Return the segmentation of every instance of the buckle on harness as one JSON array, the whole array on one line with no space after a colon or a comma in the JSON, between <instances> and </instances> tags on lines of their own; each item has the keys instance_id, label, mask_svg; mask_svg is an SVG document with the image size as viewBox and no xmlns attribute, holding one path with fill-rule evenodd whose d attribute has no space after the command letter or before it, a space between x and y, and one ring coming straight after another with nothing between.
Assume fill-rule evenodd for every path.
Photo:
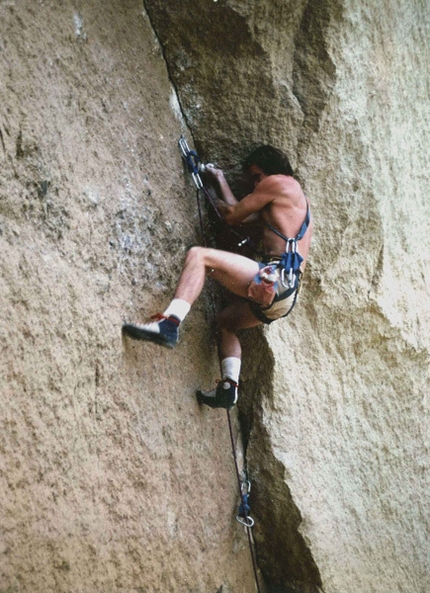
<instances>
[{"instance_id":1,"label":"buckle on harness","mask_svg":"<svg viewBox=\"0 0 430 593\"><path fill-rule=\"evenodd\" d=\"M281 282L284 287L290 289L294 288L295 282L295 274L293 264L287 269L282 266L281 273ZM295 254L298 253L297 248L297 238L288 238L286 245L286 254L290 254L291 262L294 262L295 258ZM286 279L286 272L288 273L287 280Z\"/></svg>"}]
</instances>

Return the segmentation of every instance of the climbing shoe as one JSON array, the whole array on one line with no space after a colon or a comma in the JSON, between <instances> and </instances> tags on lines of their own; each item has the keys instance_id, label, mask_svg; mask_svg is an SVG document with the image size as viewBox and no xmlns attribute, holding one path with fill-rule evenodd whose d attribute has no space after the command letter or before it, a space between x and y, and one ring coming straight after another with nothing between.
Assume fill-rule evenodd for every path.
<instances>
[{"instance_id":1,"label":"climbing shoe","mask_svg":"<svg viewBox=\"0 0 430 593\"><path fill-rule=\"evenodd\" d=\"M173 316L166 317L158 313L158 314L150 318L158 320L151 323L141 325L137 324L125 324L122 328L123 333L134 339L147 341L162 345L166 347L172 348L177 344L179 337L179 320Z\"/></svg>"},{"instance_id":2,"label":"climbing shoe","mask_svg":"<svg viewBox=\"0 0 430 593\"><path fill-rule=\"evenodd\" d=\"M217 388L208 392L198 390L196 394L198 402L213 408L220 408L231 409L236 403L238 396L237 390L238 384L229 378L226 378L219 382Z\"/></svg>"}]
</instances>

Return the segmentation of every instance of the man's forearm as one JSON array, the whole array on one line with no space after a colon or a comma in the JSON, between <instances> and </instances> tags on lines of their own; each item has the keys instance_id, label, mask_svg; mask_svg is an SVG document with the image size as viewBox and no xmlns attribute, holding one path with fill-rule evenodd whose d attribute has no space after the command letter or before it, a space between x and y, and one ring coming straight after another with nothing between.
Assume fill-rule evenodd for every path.
<instances>
[{"instance_id":1,"label":"man's forearm","mask_svg":"<svg viewBox=\"0 0 430 593\"><path fill-rule=\"evenodd\" d=\"M237 205L238 201L233 194L223 174L218 177L219 191L220 197L224 202L226 204L233 206Z\"/></svg>"},{"instance_id":2,"label":"man's forearm","mask_svg":"<svg viewBox=\"0 0 430 593\"><path fill-rule=\"evenodd\" d=\"M225 201L221 199L217 196L216 198L215 196L214 202L216 207L223 219L227 222L226 218L227 219L232 210L233 206L229 204Z\"/></svg>"},{"instance_id":3,"label":"man's forearm","mask_svg":"<svg viewBox=\"0 0 430 593\"><path fill-rule=\"evenodd\" d=\"M236 199L227 182L222 171L219 169L208 170L216 181L214 185L216 189L216 197L214 197L214 204L222 217L227 224L232 225L253 222L258 218L253 213L244 220L242 217L237 218L235 211L240 202Z\"/></svg>"},{"instance_id":4,"label":"man's forearm","mask_svg":"<svg viewBox=\"0 0 430 593\"><path fill-rule=\"evenodd\" d=\"M255 223L260 219L257 213L250 214L244 219L241 215L238 219L237 215L237 211L236 207L239 202L234 205L227 204L226 202L222 200L217 197L215 200L215 205L223 219L228 225L249 224Z\"/></svg>"},{"instance_id":5,"label":"man's forearm","mask_svg":"<svg viewBox=\"0 0 430 593\"><path fill-rule=\"evenodd\" d=\"M207 165L206 171L213 184L213 186L216 190L216 197L213 197L213 204L216 208L221 216L228 225L251 224L255 223L259 221L259 213L262 208L259 202L255 203L254 193L250 194L240 202L236 199L227 182L221 169L216 168L212 165ZM248 205L244 205L246 200ZM249 202L252 197L252 203Z\"/></svg>"}]
</instances>

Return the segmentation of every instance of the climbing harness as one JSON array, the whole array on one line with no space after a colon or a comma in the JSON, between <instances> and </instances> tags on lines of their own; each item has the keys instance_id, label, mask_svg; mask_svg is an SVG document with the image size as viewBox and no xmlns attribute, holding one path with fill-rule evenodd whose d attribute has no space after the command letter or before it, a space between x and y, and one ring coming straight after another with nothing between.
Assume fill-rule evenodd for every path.
<instances>
[{"instance_id":1,"label":"climbing harness","mask_svg":"<svg viewBox=\"0 0 430 593\"><path fill-rule=\"evenodd\" d=\"M297 235L291 239L287 237L270 224L266 223L266 226L273 232L286 241L286 248L277 267L281 269L281 281L284 287L292 289L298 286L301 273L300 267L303 260L303 258L298 251L297 244L304 236L310 224L310 213L308 200L306 198L307 206L307 210L305 219Z\"/></svg>"},{"instance_id":2,"label":"climbing harness","mask_svg":"<svg viewBox=\"0 0 430 593\"><path fill-rule=\"evenodd\" d=\"M251 488L251 484L245 472L242 478L241 476L237 459L236 446L231 419L230 410L226 408L232 452L240 497L240 503L236 520L244 526L246 530L256 585L258 593L262 593L259 582L254 540L253 539L251 530L254 525L254 521L250 515L249 496ZM221 215L210 193L204 185L200 175L204 170L205 166L196 151L190 149L184 136L182 135L178 142L180 150L197 190L197 201L199 216L200 230L204 244L207 245L207 238L204 229L203 217L199 197L199 191L203 192L221 221L223 220ZM249 238L245 238L235 231L230 229L231 232L242 240L238 244L239 248L249 242ZM215 302L213 293L210 291L213 312L215 316Z\"/></svg>"}]
</instances>

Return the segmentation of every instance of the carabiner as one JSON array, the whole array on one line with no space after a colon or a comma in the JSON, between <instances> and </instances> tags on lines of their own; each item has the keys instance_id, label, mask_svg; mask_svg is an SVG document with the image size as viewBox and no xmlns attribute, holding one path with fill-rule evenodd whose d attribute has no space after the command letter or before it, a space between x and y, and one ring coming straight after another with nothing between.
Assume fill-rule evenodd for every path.
<instances>
[{"instance_id":1,"label":"carabiner","mask_svg":"<svg viewBox=\"0 0 430 593\"><path fill-rule=\"evenodd\" d=\"M241 484L241 500L240 504L236 518L237 521L246 527L250 528L254 526L254 521L252 517L248 513L250 509L248 500L251 489L251 481L244 479Z\"/></svg>"},{"instance_id":2,"label":"carabiner","mask_svg":"<svg viewBox=\"0 0 430 593\"><path fill-rule=\"evenodd\" d=\"M248 516L243 518L238 515L237 517L236 515L236 519L238 522L246 527L251 528L253 527L255 523L252 517Z\"/></svg>"},{"instance_id":3,"label":"carabiner","mask_svg":"<svg viewBox=\"0 0 430 593\"><path fill-rule=\"evenodd\" d=\"M289 253L295 253L297 250L297 242L295 238L288 238L287 241L287 245L286 252Z\"/></svg>"},{"instance_id":4,"label":"carabiner","mask_svg":"<svg viewBox=\"0 0 430 593\"><path fill-rule=\"evenodd\" d=\"M184 158L186 159L188 154L190 151L189 147L185 138L182 134L178 142L180 149Z\"/></svg>"}]
</instances>

